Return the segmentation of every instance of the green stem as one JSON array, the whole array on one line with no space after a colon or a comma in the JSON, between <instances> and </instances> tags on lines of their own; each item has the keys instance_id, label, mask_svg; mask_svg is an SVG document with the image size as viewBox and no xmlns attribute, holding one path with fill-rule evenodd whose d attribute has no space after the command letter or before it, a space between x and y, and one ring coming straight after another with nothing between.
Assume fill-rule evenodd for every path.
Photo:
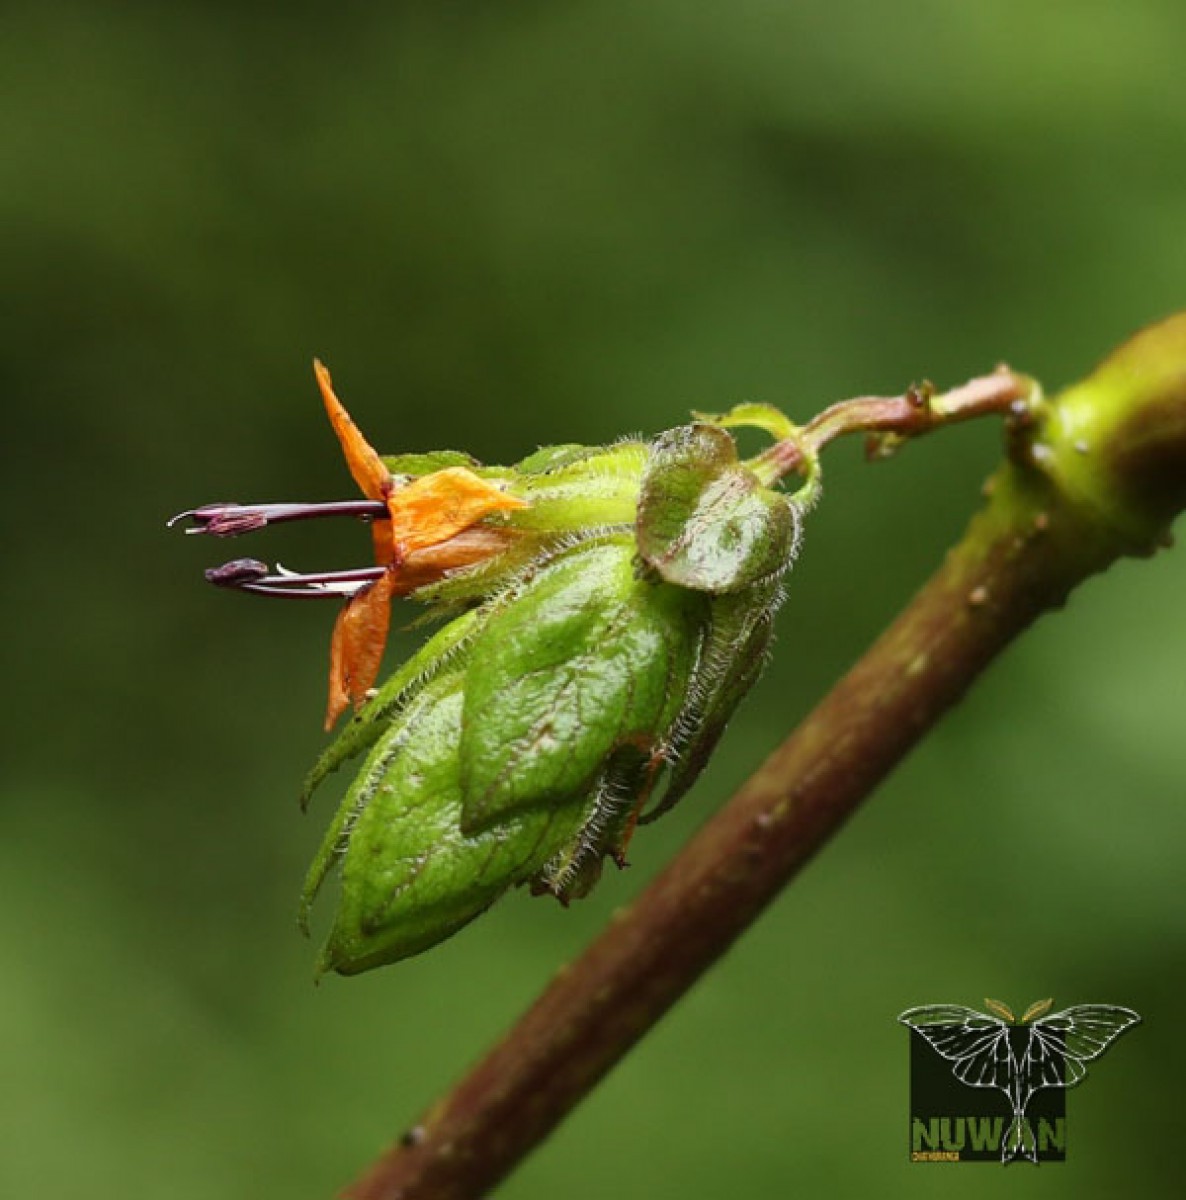
<instances>
[{"instance_id":1,"label":"green stem","mask_svg":"<svg viewBox=\"0 0 1186 1200\"><path fill-rule=\"evenodd\" d=\"M1117 473L1129 459L1114 445L1092 467L1086 482L1067 473L1057 405L1033 425L1011 431L1010 460L990 481L989 500L937 573L848 674L664 871L544 993L494 1049L346 1194L356 1200L461 1200L484 1195L537 1145L720 956L1005 647L1041 614L1061 605L1072 588L1125 553L1149 551L1170 510L1154 510L1141 488ZM1108 416L1110 430L1139 429L1142 465L1156 460L1185 503L1181 481L1186 475L1186 386L1173 385L1155 396L1135 390L1122 422ZM1158 410L1168 432L1164 446L1136 411L1148 401ZM1141 512L1125 506L1136 495ZM1175 334L1186 334L1184 317Z\"/></svg>"}]
</instances>

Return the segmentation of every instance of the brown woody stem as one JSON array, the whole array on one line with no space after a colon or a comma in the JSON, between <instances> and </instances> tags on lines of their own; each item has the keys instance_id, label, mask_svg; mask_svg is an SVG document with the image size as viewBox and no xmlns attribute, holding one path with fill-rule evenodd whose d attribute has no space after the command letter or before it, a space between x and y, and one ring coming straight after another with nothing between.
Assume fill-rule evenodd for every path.
<instances>
[{"instance_id":1,"label":"brown woody stem","mask_svg":"<svg viewBox=\"0 0 1186 1200\"><path fill-rule=\"evenodd\" d=\"M765 466L772 479L809 468L823 448L835 439L853 433L866 433L869 457L883 457L905 439L918 436L945 425L994 414L1005 416L1011 426L1019 427L1032 420L1034 408L1040 400L1040 389L1035 381L1001 366L995 372L975 379L939 395L929 383L912 386L899 396L868 396L844 400L825 409L792 436L778 442L758 458L758 470Z\"/></svg>"},{"instance_id":2,"label":"brown woody stem","mask_svg":"<svg viewBox=\"0 0 1186 1200\"><path fill-rule=\"evenodd\" d=\"M1082 448L1062 446L1060 416L1052 406L1038 420L1010 430L1010 459L990 481L989 500L937 573L849 673L663 872L543 994L493 1050L345 1194L355 1200L451 1200L484 1196L565 1116L721 955L1001 651L1041 613L1061 605L1073 587L1123 554L1148 552L1164 532L1170 506L1155 508L1166 488L1148 494L1124 485L1124 453L1106 453L1078 474ZM1158 395L1133 394L1131 421L1104 405L1101 431L1139 430L1142 463L1157 462L1164 478L1186 479L1186 373L1163 371ZM1136 410L1148 401L1168 432L1164 444ZM1186 318L1179 318L1169 340L1186 363ZM1178 486L1173 504L1186 503L1186 490Z\"/></svg>"}]
</instances>

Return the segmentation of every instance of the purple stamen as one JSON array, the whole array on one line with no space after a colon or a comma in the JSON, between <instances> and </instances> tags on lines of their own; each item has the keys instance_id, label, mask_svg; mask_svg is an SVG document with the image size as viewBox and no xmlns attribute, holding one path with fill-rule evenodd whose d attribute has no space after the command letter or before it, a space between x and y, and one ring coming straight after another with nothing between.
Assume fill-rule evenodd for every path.
<instances>
[{"instance_id":1,"label":"purple stamen","mask_svg":"<svg viewBox=\"0 0 1186 1200\"><path fill-rule=\"evenodd\" d=\"M224 537L235 536L279 523L325 517L350 517L366 520L383 519L388 511L384 503L370 499L319 503L267 503L243 505L232 502L207 504L178 514L168 522L169 527L186 520L192 523L184 532ZM386 568L380 566L303 575L289 572L277 563L277 573L273 575L267 563L243 557L205 571L205 578L216 586L262 595L292 598L336 599L351 598L383 575Z\"/></svg>"},{"instance_id":2,"label":"purple stamen","mask_svg":"<svg viewBox=\"0 0 1186 1200\"><path fill-rule=\"evenodd\" d=\"M184 531L188 534L203 533L221 537L237 536L275 523L340 516L372 520L384 517L387 513L386 505L380 501L356 500L320 503L268 503L243 505L232 502L209 504L177 514L167 522L169 527L187 519L193 524Z\"/></svg>"},{"instance_id":3,"label":"purple stamen","mask_svg":"<svg viewBox=\"0 0 1186 1200\"><path fill-rule=\"evenodd\" d=\"M261 595L301 599L350 598L384 575L385 567L357 568L338 571L301 574L290 572L278 564L276 574L271 574L267 565L257 560L249 559L238 559L206 571L205 576L208 581L219 586Z\"/></svg>"}]
</instances>

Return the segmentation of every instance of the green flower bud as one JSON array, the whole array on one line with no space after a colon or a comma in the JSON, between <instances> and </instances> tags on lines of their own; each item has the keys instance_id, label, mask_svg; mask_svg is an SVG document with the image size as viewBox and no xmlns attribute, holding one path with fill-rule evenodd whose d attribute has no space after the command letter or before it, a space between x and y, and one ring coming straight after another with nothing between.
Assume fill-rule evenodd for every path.
<instances>
[{"instance_id":1,"label":"green flower bud","mask_svg":"<svg viewBox=\"0 0 1186 1200\"><path fill-rule=\"evenodd\" d=\"M412 954L440 940L488 907L509 886L528 882L565 900L585 886L606 853L619 853L631 804L662 766L693 670L706 598L690 591L651 584L634 576L634 547L628 535L616 535L573 548L541 566L523 587L452 623L428 646L415 678L403 682L394 711L377 720L365 711L358 724L375 736L367 758L341 809L308 880L306 906L336 859L342 859L342 893L324 964L348 973Z\"/></svg>"},{"instance_id":2,"label":"green flower bud","mask_svg":"<svg viewBox=\"0 0 1186 1200\"><path fill-rule=\"evenodd\" d=\"M301 920L332 869L340 865L342 891L320 968L351 974L420 952L456 932L514 885L569 901L593 887L606 856L621 864L636 825L670 808L691 787L738 703L764 666L783 575L797 548L800 522L794 499L764 486L737 454L731 435L718 424L703 422L664 433L649 445L629 441L607 448L567 446L542 449L513 468L484 468L451 454L384 459L393 476L460 466L497 481L524 505L505 516L506 550L411 594L452 619L370 699L312 771L305 796L348 758L366 754L308 875ZM666 789L647 815L642 811L662 781Z\"/></svg>"}]
</instances>

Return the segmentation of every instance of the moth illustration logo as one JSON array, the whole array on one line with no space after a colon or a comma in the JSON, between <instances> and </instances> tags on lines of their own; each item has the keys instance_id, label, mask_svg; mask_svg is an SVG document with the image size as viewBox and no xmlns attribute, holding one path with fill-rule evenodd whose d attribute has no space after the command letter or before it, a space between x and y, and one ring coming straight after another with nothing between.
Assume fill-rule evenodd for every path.
<instances>
[{"instance_id":1,"label":"moth illustration logo","mask_svg":"<svg viewBox=\"0 0 1186 1200\"><path fill-rule=\"evenodd\" d=\"M1035 1002L1018 1019L1003 1002L987 999L987 1014L959 1005L942 1004L914 1007L897 1018L950 1065L950 1075L969 1088L998 1090L1008 1099L1009 1115L994 1117L987 1112L935 1113L952 1101L936 1102L933 1088L925 1097L920 1095L920 1076L929 1068L924 1059L934 1056L912 1036L912 1159L916 1161L955 1161L991 1158L998 1142L1002 1164L1022 1157L1035 1163L1044 1158L1065 1158L1063 1091L1080 1083L1087 1074L1086 1064L1100 1057L1121 1034L1142 1020L1133 1010L1116 1005L1083 1004L1050 1014L1052 999ZM1038 1137L1027 1114L1032 1099L1044 1088L1057 1091L1057 1105L1041 1117Z\"/></svg>"}]
</instances>

